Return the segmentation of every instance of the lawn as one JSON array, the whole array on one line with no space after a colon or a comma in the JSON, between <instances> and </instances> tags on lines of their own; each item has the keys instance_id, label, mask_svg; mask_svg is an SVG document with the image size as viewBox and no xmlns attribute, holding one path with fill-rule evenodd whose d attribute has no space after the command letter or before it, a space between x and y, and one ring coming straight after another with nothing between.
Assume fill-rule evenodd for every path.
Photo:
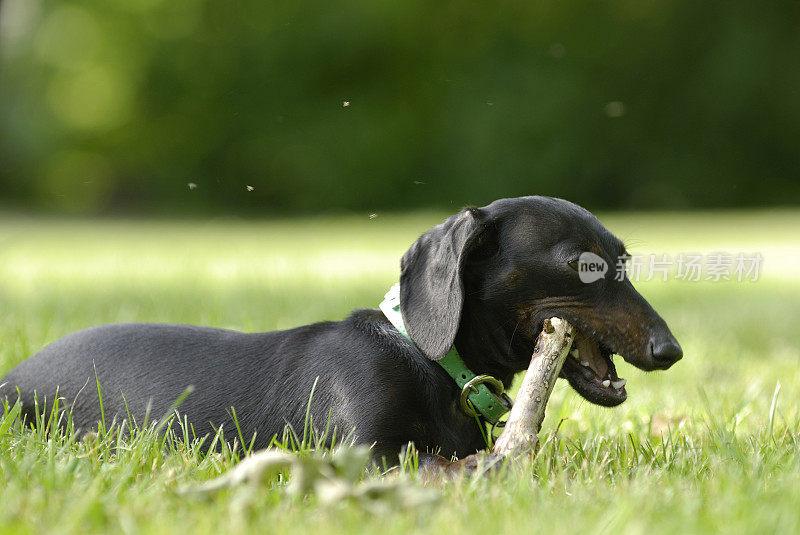
<instances>
[{"instance_id":1,"label":"lawn","mask_svg":"<svg viewBox=\"0 0 800 535\"><path fill-rule=\"evenodd\" d=\"M151 433L118 443L113 434L76 442L72 436L22 429L7 407L0 423L0 533L240 533L445 532L598 533L800 532L800 328L800 211L603 214L599 218L637 253L761 253L764 259L758 281L694 282L676 280L640 282L636 286L665 318L684 348L685 358L669 371L649 374L619 362L619 374L628 378L629 401L614 410L586 404L560 380L555 389L541 436L545 444L536 458L510 467L498 478L462 481L437 488L438 501L411 507L367 508L352 500L326 506L313 494L298 498L287 494L282 483L227 490L205 498L179 493L231 469L242 451L204 457L189 444L167 444ZM164 221L52 219L14 214L0 216L0 375L51 341L82 327L118 321L180 322L251 331L281 329L325 319L339 319L356 307L376 307L397 276L399 257L411 242L447 214L335 216L267 221L217 220ZM399 478L413 487L418 484L412 472Z\"/></svg>"}]
</instances>

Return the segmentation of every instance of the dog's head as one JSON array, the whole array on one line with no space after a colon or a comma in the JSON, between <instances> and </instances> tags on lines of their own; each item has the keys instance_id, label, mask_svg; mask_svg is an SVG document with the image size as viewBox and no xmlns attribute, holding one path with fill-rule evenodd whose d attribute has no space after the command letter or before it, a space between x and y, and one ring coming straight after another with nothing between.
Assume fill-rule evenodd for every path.
<instances>
[{"instance_id":1,"label":"dog's head","mask_svg":"<svg viewBox=\"0 0 800 535\"><path fill-rule=\"evenodd\" d=\"M628 255L622 242L612 234L588 211L565 200L539 196L497 200L484 208L470 208L451 217L419 238L401 260L401 309L410 337L427 357L436 361L445 355L453 343L473 370L502 374L526 369L545 318L556 316L567 320L578 329L573 348L560 373L581 396L594 403L612 407L626 400L625 380L618 377L611 355L616 354L642 370L667 369L682 357L682 349L663 320L636 290L620 268Z\"/></svg>"}]
</instances>

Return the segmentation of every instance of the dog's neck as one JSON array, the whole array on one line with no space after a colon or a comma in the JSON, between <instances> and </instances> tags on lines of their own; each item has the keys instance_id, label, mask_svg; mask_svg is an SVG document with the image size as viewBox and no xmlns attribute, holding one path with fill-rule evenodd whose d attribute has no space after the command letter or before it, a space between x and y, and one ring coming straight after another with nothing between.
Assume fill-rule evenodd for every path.
<instances>
[{"instance_id":1,"label":"dog's neck","mask_svg":"<svg viewBox=\"0 0 800 535\"><path fill-rule=\"evenodd\" d=\"M522 337L522 333L518 333L497 321L494 315L486 313L484 307L478 302L473 302L466 300L464 304L460 326L455 341L455 345L464 362L474 373L491 375L502 381L506 388L510 387L515 373L526 369L529 363L525 361L525 355L515 355L514 346L519 346L516 336ZM532 354L533 347L529 350Z\"/></svg>"}]
</instances>

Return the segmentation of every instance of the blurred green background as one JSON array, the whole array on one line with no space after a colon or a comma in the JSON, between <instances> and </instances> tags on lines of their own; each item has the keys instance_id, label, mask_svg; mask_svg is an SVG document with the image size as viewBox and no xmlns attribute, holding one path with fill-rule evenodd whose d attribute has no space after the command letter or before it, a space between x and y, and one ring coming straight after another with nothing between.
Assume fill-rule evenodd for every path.
<instances>
[{"instance_id":1,"label":"blurred green background","mask_svg":"<svg viewBox=\"0 0 800 535\"><path fill-rule=\"evenodd\" d=\"M74 213L276 214L421 208L452 209L468 203L483 204L499 197L536 193L561 196L595 209L726 207L800 204L800 2L606 0L585 2L487 2L346 0L341 2L249 0L0 0L0 207Z\"/></svg>"}]
</instances>

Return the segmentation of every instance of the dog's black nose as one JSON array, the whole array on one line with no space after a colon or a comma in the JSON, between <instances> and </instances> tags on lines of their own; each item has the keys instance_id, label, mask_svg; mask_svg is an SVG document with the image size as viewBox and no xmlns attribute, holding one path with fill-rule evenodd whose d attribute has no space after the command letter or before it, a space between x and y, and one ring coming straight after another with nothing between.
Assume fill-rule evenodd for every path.
<instances>
[{"instance_id":1,"label":"dog's black nose","mask_svg":"<svg viewBox=\"0 0 800 535\"><path fill-rule=\"evenodd\" d=\"M667 369L683 357L683 353L682 349L676 340L671 336L651 340L651 349L653 362L659 369Z\"/></svg>"}]
</instances>

